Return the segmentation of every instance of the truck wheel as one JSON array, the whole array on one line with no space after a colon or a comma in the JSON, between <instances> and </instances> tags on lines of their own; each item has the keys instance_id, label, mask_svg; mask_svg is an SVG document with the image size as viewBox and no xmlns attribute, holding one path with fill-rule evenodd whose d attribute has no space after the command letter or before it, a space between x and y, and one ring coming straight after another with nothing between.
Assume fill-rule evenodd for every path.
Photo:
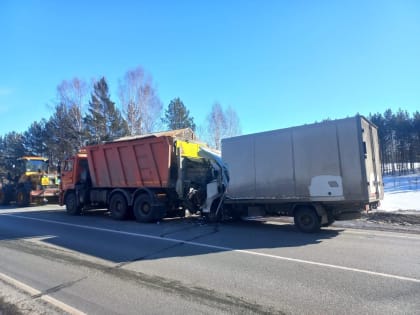
<instances>
[{"instance_id":1,"label":"truck wheel","mask_svg":"<svg viewBox=\"0 0 420 315\"><path fill-rule=\"evenodd\" d=\"M79 215L81 212L81 206L78 204L77 199L75 192L68 192L65 201L66 209L67 213L71 215Z\"/></svg>"},{"instance_id":2,"label":"truck wheel","mask_svg":"<svg viewBox=\"0 0 420 315\"><path fill-rule=\"evenodd\" d=\"M18 188L16 195L16 205L19 207L24 207L29 205L29 198L30 200L29 193L23 188Z\"/></svg>"},{"instance_id":3,"label":"truck wheel","mask_svg":"<svg viewBox=\"0 0 420 315\"><path fill-rule=\"evenodd\" d=\"M137 196L134 203L133 210L134 215L137 221L142 222L151 222L155 220L155 217L153 212L152 203L149 196L145 194L144 194Z\"/></svg>"},{"instance_id":4,"label":"truck wheel","mask_svg":"<svg viewBox=\"0 0 420 315\"><path fill-rule=\"evenodd\" d=\"M8 205L10 203L10 199L7 193L7 192L2 189L0 191L0 205Z\"/></svg>"},{"instance_id":5,"label":"truck wheel","mask_svg":"<svg viewBox=\"0 0 420 315\"><path fill-rule=\"evenodd\" d=\"M115 193L111 198L109 206L109 209L111 213L112 218L118 220L122 220L127 219L129 213L128 206L125 196L120 193Z\"/></svg>"},{"instance_id":6,"label":"truck wheel","mask_svg":"<svg viewBox=\"0 0 420 315\"><path fill-rule=\"evenodd\" d=\"M317 232L320 228L321 224L320 223L320 219L316 212L313 208L307 207L301 207L296 210L294 216L294 222L297 228L302 232L308 233L312 233Z\"/></svg>"}]
</instances>

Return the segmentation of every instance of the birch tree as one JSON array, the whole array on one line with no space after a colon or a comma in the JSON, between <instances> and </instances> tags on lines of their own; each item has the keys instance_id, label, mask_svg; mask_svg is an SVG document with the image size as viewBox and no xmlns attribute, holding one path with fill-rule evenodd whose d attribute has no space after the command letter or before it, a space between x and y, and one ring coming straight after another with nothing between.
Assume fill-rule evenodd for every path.
<instances>
[{"instance_id":1,"label":"birch tree","mask_svg":"<svg viewBox=\"0 0 420 315\"><path fill-rule=\"evenodd\" d=\"M123 111L124 118L127 122L129 135L139 135L149 133L155 130L159 125L160 119L160 114L162 110L162 104L158 96L152 80L152 77L145 72L143 68L139 66L137 68L127 71L124 76L119 82L118 95Z\"/></svg>"},{"instance_id":2,"label":"birch tree","mask_svg":"<svg viewBox=\"0 0 420 315\"><path fill-rule=\"evenodd\" d=\"M83 116L87 102L88 98L88 92L89 88L88 84L84 81L78 78L74 78L70 80L64 80L57 86L58 103L63 105L67 107L67 112L71 119L71 129L75 134L77 142L75 145L82 148L84 140L82 132L83 130Z\"/></svg>"},{"instance_id":3,"label":"birch tree","mask_svg":"<svg viewBox=\"0 0 420 315\"><path fill-rule=\"evenodd\" d=\"M226 128L226 117L220 104L217 102L213 104L212 109L210 113L207 118L208 124L209 144L216 149L219 150L221 149L221 140L225 132Z\"/></svg>"}]
</instances>

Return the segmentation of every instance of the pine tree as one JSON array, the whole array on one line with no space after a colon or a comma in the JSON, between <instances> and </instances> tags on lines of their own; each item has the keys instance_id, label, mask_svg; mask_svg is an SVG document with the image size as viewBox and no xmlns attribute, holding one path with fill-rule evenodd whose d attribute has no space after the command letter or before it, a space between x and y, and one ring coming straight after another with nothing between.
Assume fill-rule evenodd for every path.
<instances>
[{"instance_id":1,"label":"pine tree","mask_svg":"<svg viewBox=\"0 0 420 315\"><path fill-rule=\"evenodd\" d=\"M74 129L74 125L71 117L68 112L68 107L64 104L60 103L55 106L55 111L48 121L45 126L45 131L46 137L45 141L48 149L48 156L52 164L56 164L60 161L74 154L79 148L78 146L79 132Z\"/></svg>"},{"instance_id":2,"label":"pine tree","mask_svg":"<svg viewBox=\"0 0 420 315\"><path fill-rule=\"evenodd\" d=\"M11 171L13 167L16 163L16 159L23 156L27 154L24 145L24 139L23 134L13 131L8 133L4 136L2 140L2 144L0 160L0 168L2 172L6 172Z\"/></svg>"},{"instance_id":3,"label":"pine tree","mask_svg":"<svg viewBox=\"0 0 420 315\"><path fill-rule=\"evenodd\" d=\"M181 100L180 98L174 98L170 103L165 111L165 116L161 121L166 125L169 130L173 130L185 128L191 128L194 132L196 128L193 117L190 117L189 111Z\"/></svg>"},{"instance_id":4,"label":"pine tree","mask_svg":"<svg viewBox=\"0 0 420 315\"><path fill-rule=\"evenodd\" d=\"M110 100L108 85L104 77L94 84L94 89L89 103L88 112L84 118L85 134L89 143L98 143L104 141L108 141L114 138L124 136L128 134L128 129L126 121L122 117L121 112L115 107L115 103Z\"/></svg>"},{"instance_id":5,"label":"pine tree","mask_svg":"<svg viewBox=\"0 0 420 315\"><path fill-rule=\"evenodd\" d=\"M28 129L28 130L24 132L24 145L26 150L30 155L43 156L47 153L47 146L45 141L46 139L46 120L42 119L40 122L34 121Z\"/></svg>"}]
</instances>

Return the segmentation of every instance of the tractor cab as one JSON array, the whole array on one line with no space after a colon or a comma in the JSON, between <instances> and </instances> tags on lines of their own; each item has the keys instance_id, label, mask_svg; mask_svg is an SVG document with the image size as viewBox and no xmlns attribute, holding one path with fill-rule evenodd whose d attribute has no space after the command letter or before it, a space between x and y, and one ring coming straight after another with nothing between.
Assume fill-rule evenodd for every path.
<instances>
[{"instance_id":1,"label":"tractor cab","mask_svg":"<svg viewBox=\"0 0 420 315\"><path fill-rule=\"evenodd\" d=\"M44 203L52 199L57 199L58 195L58 185L59 179L58 175L49 173L49 161L47 158L34 156L24 156L17 159L16 160L15 164L13 164L7 176L7 183L3 184L0 193L0 204L6 204L15 201L18 206L26 206L33 202L42 202Z\"/></svg>"}]
</instances>

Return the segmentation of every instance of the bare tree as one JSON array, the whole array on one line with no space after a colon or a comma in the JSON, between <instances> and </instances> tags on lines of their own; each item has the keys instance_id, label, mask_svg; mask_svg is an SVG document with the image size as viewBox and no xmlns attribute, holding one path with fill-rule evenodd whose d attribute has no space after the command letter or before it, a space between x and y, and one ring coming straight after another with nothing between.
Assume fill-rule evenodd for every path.
<instances>
[{"instance_id":1,"label":"bare tree","mask_svg":"<svg viewBox=\"0 0 420 315\"><path fill-rule=\"evenodd\" d=\"M213 104L212 109L210 113L207 117L207 133L206 137L209 145L218 150L221 150L221 138L236 136L241 134L241 131L239 118L235 110L231 107L230 105L226 111L224 111L220 103L217 102Z\"/></svg>"},{"instance_id":2,"label":"bare tree","mask_svg":"<svg viewBox=\"0 0 420 315\"><path fill-rule=\"evenodd\" d=\"M66 106L68 115L70 116L72 123L72 127L73 131L77 134L77 144L80 148L83 144L83 139L82 135L83 127L83 115L87 102L89 86L86 82L78 78L74 78L71 80L65 80L60 83L57 88L58 103Z\"/></svg>"},{"instance_id":3,"label":"bare tree","mask_svg":"<svg viewBox=\"0 0 420 315\"><path fill-rule=\"evenodd\" d=\"M224 134L226 127L226 118L220 103L217 102L213 104L212 109L210 113L207 118L208 122L209 144L216 149L219 150L221 149L221 140Z\"/></svg>"},{"instance_id":4,"label":"bare tree","mask_svg":"<svg viewBox=\"0 0 420 315\"><path fill-rule=\"evenodd\" d=\"M230 106L229 106L225 112L226 125L226 129L224 135L224 137L231 137L235 136L243 134L242 133L239 117L238 116L235 110Z\"/></svg>"},{"instance_id":5,"label":"bare tree","mask_svg":"<svg viewBox=\"0 0 420 315\"><path fill-rule=\"evenodd\" d=\"M128 125L130 135L138 135L152 132L157 128L160 121L159 117L162 110L162 104L158 96L152 80L151 76L146 73L143 68L140 66L132 70L127 71L122 80L120 80L118 93L123 112Z\"/></svg>"}]
</instances>

